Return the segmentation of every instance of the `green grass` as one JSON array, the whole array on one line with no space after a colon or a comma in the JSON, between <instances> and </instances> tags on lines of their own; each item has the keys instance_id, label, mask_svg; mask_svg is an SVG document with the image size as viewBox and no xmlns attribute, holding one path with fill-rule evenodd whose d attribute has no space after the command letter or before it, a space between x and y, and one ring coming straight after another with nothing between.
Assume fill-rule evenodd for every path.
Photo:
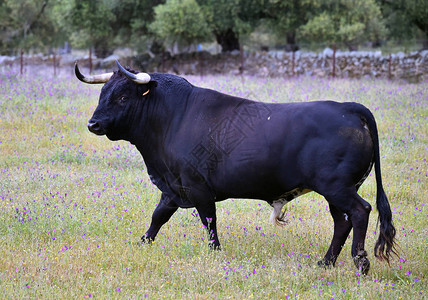
<instances>
[{"instance_id":1,"label":"green grass","mask_svg":"<svg viewBox=\"0 0 428 300\"><path fill-rule=\"evenodd\" d=\"M89 133L86 124L97 104L100 86L84 85L74 78L43 80L4 74L0 78L0 295L4 299L146 298L206 298L337 299L427 299L428 254L427 166L428 128L428 83L413 84L375 80L331 80L311 78L277 79L246 78L222 76L187 77L192 83L236 95L268 102L302 101L320 99L361 102L372 110L378 122L381 146L381 159L384 185L392 207L400 255L388 265L375 259L373 253L376 234L377 210L371 213L366 245L372 265L368 276L361 276L354 267L350 253L352 232L346 243L335 268L323 269L316 266L329 247L333 226L326 200L313 192L297 199L286 206L290 221L283 229L269 224L271 207L262 201L232 199L217 204L219 234L223 251L208 251L206 234L193 209L179 210L163 228L152 245L136 245L142 234L147 230L161 193L150 182L140 155L133 146L125 142L113 142ZM360 194L375 207L375 182L373 172L360 189Z\"/></svg>"}]
</instances>

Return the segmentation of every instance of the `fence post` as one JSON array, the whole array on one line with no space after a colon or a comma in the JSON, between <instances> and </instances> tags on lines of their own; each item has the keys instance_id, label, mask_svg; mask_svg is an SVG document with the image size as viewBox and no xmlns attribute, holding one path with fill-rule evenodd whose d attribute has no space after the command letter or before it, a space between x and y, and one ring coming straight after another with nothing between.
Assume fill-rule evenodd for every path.
<instances>
[{"instance_id":1,"label":"fence post","mask_svg":"<svg viewBox=\"0 0 428 300\"><path fill-rule=\"evenodd\" d=\"M205 65L204 60L205 62L202 52L197 52L197 56L199 53L199 71L201 79L203 77L204 69L204 63Z\"/></svg>"},{"instance_id":2,"label":"fence post","mask_svg":"<svg viewBox=\"0 0 428 300\"><path fill-rule=\"evenodd\" d=\"M90 47L89 52L89 73L92 74L92 47Z\"/></svg>"},{"instance_id":3,"label":"fence post","mask_svg":"<svg viewBox=\"0 0 428 300\"><path fill-rule=\"evenodd\" d=\"M240 66L239 70L241 75L243 74L244 70L244 53L242 43L240 46Z\"/></svg>"},{"instance_id":4,"label":"fence post","mask_svg":"<svg viewBox=\"0 0 428 300\"><path fill-rule=\"evenodd\" d=\"M389 55L388 66L388 77L391 81L392 76L391 71L391 61L392 57L390 53Z\"/></svg>"},{"instance_id":5,"label":"fence post","mask_svg":"<svg viewBox=\"0 0 428 300\"><path fill-rule=\"evenodd\" d=\"M296 76L295 75L295 51L292 51L292 77Z\"/></svg>"},{"instance_id":6,"label":"fence post","mask_svg":"<svg viewBox=\"0 0 428 300\"><path fill-rule=\"evenodd\" d=\"M23 75L23 54L24 52L22 48L20 51L20 75Z\"/></svg>"},{"instance_id":7,"label":"fence post","mask_svg":"<svg viewBox=\"0 0 428 300\"><path fill-rule=\"evenodd\" d=\"M53 51L53 63L54 75L56 78L56 51Z\"/></svg>"},{"instance_id":8,"label":"fence post","mask_svg":"<svg viewBox=\"0 0 428 300\"><path fill-rule=\"evenodd\" d=\"M165 73L165 56L164 58L165 51L163 47L162 46L161 59L161 72L164 73Z\"/></svg>"},{"instance_id":9,"label":"fence post","mask_svg":"<svg viewBox=\"0 0 428 300\"><path fill-rule=\"evenodd\" d=\"M333 47L333 61L332 65L333 64L332 76L334 79L336 75L335 72L335 65L336 61L335 63L336 48L336 44L334 42Z\"/></svg>"}]
</instances>

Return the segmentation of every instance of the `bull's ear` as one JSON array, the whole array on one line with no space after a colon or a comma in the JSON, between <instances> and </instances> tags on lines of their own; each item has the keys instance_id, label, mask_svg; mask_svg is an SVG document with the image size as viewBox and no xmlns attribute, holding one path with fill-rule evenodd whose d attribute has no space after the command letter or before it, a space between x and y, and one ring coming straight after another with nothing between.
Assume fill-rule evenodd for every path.
<instances>
[{"instance_id":1,"label":"bull's ear","mask_svg":"<svg viewBox=\"0 0 428 300\"><path fill-rule=\"evenodd\" d=\"M152 88L158 87L156 86L158 85L157 81L151 80L149 83L149 87Z\"/></svg>"}]
</instances>

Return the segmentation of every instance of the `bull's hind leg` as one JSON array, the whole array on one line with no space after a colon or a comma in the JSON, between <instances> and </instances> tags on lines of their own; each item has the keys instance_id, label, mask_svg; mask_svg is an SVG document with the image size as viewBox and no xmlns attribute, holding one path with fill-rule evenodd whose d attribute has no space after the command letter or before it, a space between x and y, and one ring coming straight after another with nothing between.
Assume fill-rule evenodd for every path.
<instances>
[{"instance_id":1,"label":"bull's hind leg","mask_svg":"<svg viewBox=\"0 0 428 300\"><path fill-rule=\"evenodd\" d=\"M334 222L334 232L332 241L330 246L324 258L317 264L324 266L334 266L337 258L340 253L345 242L352 228L352 224L351 221L346 213L344 213L335 207L334 205L330 204L330 212L333 218Z\"/></svg>"},{"instance_id":2,"label":"bull's hind leg","mask_svg":"<svg viewBox=\"0 0 428 300\"><path fill-rule=\"evenodd\" d=\"M351 219L353 226L353 241L351 253L355 264L357 268L361 270L361 271L366 276L370 268L370 263L367 257L367 253L364 248L365 244L365 239L367 231L370 212L371 212L371 205L363 199L355 192L355 197L357 200L353 209L351 215Z\"/></svg>"},{"instance_id":3,"label":"bull's hind leg","mask_svg":"<svg viewBox=\"0 0 428 300\"><path fill-rule=\"evenodd\" d=\"M365 240L371 208L370 204L368 203L357 194L355 187L351 188L326 197L326 198L330 205L347 215L353 229L353 240L351 253L357 268L360 269L363 274L367 274L370 267L370 263L367 257L367 253L364 248L365 244ZM335 260L334 255L336 251L340 253L340 249L335 249L345 237L344 236L345 230L337 229L337 238L335 238L336 234L336 222L338 222L337 226L341 225L346 225L339 217L339 213L333 210L332 214L335 221L335 231L332 243L324 259L326 262L331 261L331 259ZM350 228L346 226L347 230Z\"/></svg>"}]
</instances>

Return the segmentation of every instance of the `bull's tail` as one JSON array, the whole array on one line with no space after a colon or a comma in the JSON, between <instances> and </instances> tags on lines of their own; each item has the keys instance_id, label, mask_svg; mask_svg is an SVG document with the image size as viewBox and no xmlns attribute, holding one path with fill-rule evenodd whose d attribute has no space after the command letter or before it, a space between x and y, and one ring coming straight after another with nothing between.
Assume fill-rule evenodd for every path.
<instances>
[{"instance_id":1,"label":"bull's tail","mask_svg":"<svg viewBox=\"0 0 428 300\"><path fill-rule=\"evenodd\" d=\"M395 240L396 230L392 221L392 212L382 184L380 161L379 139L376 122L371 112L366 108L358 110L364 116L364 120L367 124L372 137L374 149L374 157L373 155L376 182L377 186L377 191L376 204L379 214L378 223L380 220L380 230L379 237L375 245L374 250L375 257L381 260L385 260L389 263L392 254L399 256L398 255L395 248Z\"/></svg>"}]
</instances>

